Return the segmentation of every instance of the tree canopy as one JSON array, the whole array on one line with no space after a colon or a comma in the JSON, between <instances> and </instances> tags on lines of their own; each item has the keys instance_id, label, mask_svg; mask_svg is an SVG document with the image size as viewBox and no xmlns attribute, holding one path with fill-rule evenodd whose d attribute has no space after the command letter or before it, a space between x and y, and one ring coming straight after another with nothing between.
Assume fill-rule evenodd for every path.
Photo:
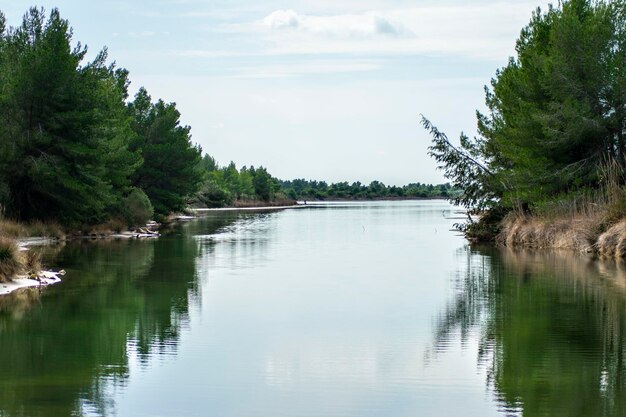
<instances>
[{"instance_id":1,"label":"tree canopy","mask_svg":"<svg viewBox=\"0 0 626 417\"><path fill-rule=\"evenodd\" d=\"M626 1L611 1L569 0L562 3L559 7L549 6L546 11L536 9L529 24L522 30L516 45L516 56L510 59L508 65L497 72L489 87L485 87L488 112L477 114L479 136L471 139L462 134L459 146L455 146L424 117L421 122L434 135L430 151L453 183L465 191L455 202L469 208L482 209L496 206L507 207L531 207L538 202L566 194L581 192L599 187L607 164L614 160L623 169L625 164L624 119L626 111Z\"/></svg>"},{"instance_id":2,"label":"tree canopy","mask_svg":"<svg viewBox=\"0 0 626 417\"><path fill-rule=\"evenodd\" d=\"M162 215L184 208L187 198L195 193L204 178L199 168L201 151L191 140L189 126L179 126L179 113L173 103L167 104L161 100L153 104L145 89L140 89L133 103L127 104L129 83L128 71L107 63L107 48L99 52L91 62L85 62L87 47L73 41L73 32L67 20L62 19L58 10L54 8L47 18L43 9L30 8L19 27L7 27L5 16L0 12L0 213L23 220L57 220L67 224L86 224L102 222L112 217L143 218L154 210ZM141 216L132 216L127 212L133 207L142 207Z\"/></svg>"},{"instance_id":3,"label":"tree canopy","mask_svg":"<svg viewBox=\"0 0 626 417\"><path fill-rule=\"evenodd\" d=\"M3 119L0 129L0 178L3 185L1 201L8 214L21 218L54 218L68 220L100 221L105 217L108 210L118 202L129 183L128 177L141 163L141 155L128 149L132 132L125 108L126 89L128 84L126 71L106 64L107 50L101 51L92 62L82 64L87 50L80 43L71 48L72 32L67 21L62 19L55 8L45 20L43 9L32 8L24 17L22 25L16 28L6 29L3 15L0 19L2 29L0 44L0 114Z\"/></svg>"},{"instance_id":4,"label":"tree canopy","mask_svg":"<svg viewBox=\"0 0 626 417\"><path fill-rule=\"evenodd\" d=\"M131 149L139 152L143 158L143 163L132 175L133 186L143 189L150 199L157 214L166 215L171 212L183 210L187 204L187 197L195 192L199 187L203 179L203 175L200 167L201 157L201 148L191 143L190 126L180 126L180 115L174 103L165 104L161 99L154 103L145 89L141 88L136 95L134 101L129 104L133 129L136 135L131 144Z\"/></svg>"}]
</instances>

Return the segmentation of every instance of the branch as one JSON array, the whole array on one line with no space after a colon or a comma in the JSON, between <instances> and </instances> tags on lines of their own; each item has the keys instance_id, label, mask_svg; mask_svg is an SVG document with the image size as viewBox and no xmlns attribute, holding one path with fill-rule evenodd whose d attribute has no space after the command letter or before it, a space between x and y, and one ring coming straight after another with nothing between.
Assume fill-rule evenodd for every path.
<instances>
[{"instance_id":1,"label":"branch","mask_svg":"<svg viewBox=\"0 0 626 417\"><path fill-rule=\"evenodd\" d=\"M447 147L453 150L457 155L459 157L468 161L486 174L490 176L494 175L490 170L481 163L473 158L469 155L456 147L451 143L445 134L441 132L422 114L420 114L421 120L422 125L438 140L443 141Z\"/></svg>"}]
</instances>

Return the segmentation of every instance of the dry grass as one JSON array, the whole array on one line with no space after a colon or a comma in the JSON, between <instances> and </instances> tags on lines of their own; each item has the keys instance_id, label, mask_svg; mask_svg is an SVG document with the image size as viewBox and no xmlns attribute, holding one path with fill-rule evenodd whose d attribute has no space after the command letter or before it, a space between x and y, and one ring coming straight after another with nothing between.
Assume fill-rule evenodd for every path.
<instances>
[{"instance_id":1,"label":"dry grass","mask_svg":"<svg viewBox=\"0 0 626 417\"><path fill-rule=\"evenodd\" d=\"M62 226L57 223L53 222L46 222L36 221L31 223L30 223L25 226L27 233L29 237L44 237L61 239L65 238L65 233Z\"/></svg>"},{"instance_id":2,"label":"dry grass","mask_svg":"<svg viewBox=\"0 0 626 417\"><path fill-rule=\"evenodd\" d=\"M24 269L27 274L34 274L38 275L42 269L42 257L40 252L31 249L31 250L21 252L23 264Z\"/></svg>"},{"instance_id":3,"label":"dry grass","mask_svg":"<svg viewBox=\"0 0 626 417\"><path fill-rule=\"evenodd\" d=\"M18 274L23 271L24 266L22 257L18 245L14 240L5 238L0 238L0 282L9 282Z\"/></svg>"},{"instance_id":4,"label":"dry grass","mask_svg":"<svg viewBox=\"0 0 626 417\"><path fill-rule=\"evenodd\" d=\"M498 244L509 247L551 248L556 249L566 249L584 252L589 252L593 250L593 246L600 232L601 217L596 215L590 216L576 216L553 219L547 219L540 217L511 213L503 219L501 230L496 240Z\"/></svg>"},{"instance_id":5,"label":"dry grass","mask_svg":"<svg viewBox=\"0 0 626 417\"><path fill-rule=\"evenodd\" d=\"M234 202L232 206L238 208L263 207L274 207L291 206L296 204L296 200L286 199L278 199L278 198L271 201L253 200L238 200Z\"/></svg>"},{"instance_id":6,"label":"dry grass","mask_svg":"<svg viewBox=\"0 0 626 417\"><path fill-rule=\"evenodd\" d=\"M115 233L119 233L128 229L128 227L125 221L121 219L117 219L115 218L108 221L107 224L108 229L109 229L115 232Z\"/></svg>"},{"instance_id":7,"label":"dry grass","mask_svg":"<svg viewBox=\"0 0 626 417\"><path fill-rule=\"evenodd\" d=\"M599 256L603 258L616 258L621 259L626 258L626 220L622 220L611 227L599 236L596 244L596 248Z\"/></svg>"},{"instance_id":8,"label":"dry grass","mask_svg":"<svg viewBox=\"0 0 626 417\"><path fill-rule=\"evenodd\" d=\"M2 219L0 222L0 237L13 238L17 238L26 236L26 230L23 224L10 220L6 219Z\"/></svg>"},{"instance_id":9,"label":"dry grass","mask_svg":"<svg viewBox=\"0 0 626 417\"><path fill-rule=\"evenodd\" d=\"M508 214L501 224L500 232L496 240L500 245L511 247L530 247L575 250L585 252L595 252L603 258L626 258L626 189L623 185L625 180L623 170L620 164L613 160L608 160L603 163L600 180L600 188L592 190L582 190L574 194L565 195L537 205L533 210L534 215L529 215L518 212Z\"/></svg>"},{"instance_id":10,"label":"dry grass","mask_svg":"<svg viewBox=\"0 0 626 417\"><path fill-rule=\"evenodd\" d=\"M7 219L0 219L0 237L11 238L15 239L29 237L42 237L63 239L65 235L63 228L59 224L52 222L46 222L36 221L29 223L21 223Z\"/></svg>"},{"instance_id":11,"label":"dry grass","mask_svg":"<svg viewBox=\"0 0 626 417\"><path fill-rule=\"evenodd\" d=\"M106 222L90 226L87 230L88 230L87 235L92 236L98 236L103 237L108 236L114 233L119 233L123 231L128 230L128 226L124 220L120 219L111 219Z\"/></svg>"}]
</instances>

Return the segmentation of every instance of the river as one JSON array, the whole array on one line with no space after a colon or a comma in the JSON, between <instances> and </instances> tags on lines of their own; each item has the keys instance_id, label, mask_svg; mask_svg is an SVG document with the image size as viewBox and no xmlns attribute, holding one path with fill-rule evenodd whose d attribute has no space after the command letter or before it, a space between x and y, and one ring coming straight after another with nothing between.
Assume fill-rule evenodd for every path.
<instances>
[{"instance_id":1,"label":"river","mask_svg":"<svg viewBox=\"0 0 626 417\"><path fill-rule=\"evenodd\" d=\"M46 259L68 271L62 283L38 291L24 291L0 300L0 416L197 416L226 417L567 416L626 416L625 340L626 310L626 268L560 252L517 252L489 247L472 247L452 229L459 216L450 204L440 201L405 201L401 202L330 203L274 212L213 212L198 220L178 226L157 240L73 243L46 249Z\"/></svg>"}]
</instances>

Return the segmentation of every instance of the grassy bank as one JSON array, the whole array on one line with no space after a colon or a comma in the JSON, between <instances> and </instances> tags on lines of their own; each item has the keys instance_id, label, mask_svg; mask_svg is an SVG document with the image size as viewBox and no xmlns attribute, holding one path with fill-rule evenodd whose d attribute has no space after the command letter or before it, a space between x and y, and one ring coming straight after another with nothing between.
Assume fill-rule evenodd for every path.
<instances>
[{"instance_id":1,"label":"grassy bank","mask_svg":"<svg viewBox=\"0 0 626 417\"><path fill-rule=\"evenodd\" d=\"M104 223L93 225L83 225L63 226L59 223L38 221L30 222L20 222L4 218L0 220L0 283L10 282L18 277L24 278L25 276L37 280L42 273L41 257L39 252L28 248L33 244L44 244L78 238L107 238L122 233L126 233L125 237L146 237L138 234L146 234L157 235L154 231L145 231L154 225L145 225L140 228L129 227L127 222L119 219L112 219ZM140 230L131 235L130 230Z\"/></svg>"},{"instance_id":2,"label":"grassy bank","mask_svg":"<svg viewBox=\"0 0 626 417\"><path fill-rule=\"evenodd\" d=\"M498 232L492 237L498 245L514 248L561 249L593 254L604 259L626 259L626 218L623 211L616 209L617 201L607 205L606 201L589 203L584 210L575 210L567 212L530 214L517 212L509 212L494 229Z\"/></svg>"},{"instance_id":3,"label":"grassy bank","mask_svg":"<svg viewBox=\"0 0 626 417\"><path fill-rule=\"evenodd\" d=\"M41 271L41 257L39 253L29 250L21 250L16 240L4 237L0 237L0 282L4 283L9 282L19 275L32 275L37 276Z\"/></svg>"},{"instance_id":4,"label":"grassy bank","mask_svg":"<svg viewBox=\"0 0 626 417\"><path fill-rule=\"evenodd\" d=\"M0 237L6 238L17 239L33 237L43 237L61 239L65 238L66 235L65 230L60 224L52 222L43 222L39 221L27 223L23 223L1 218L0 223Z\"/></svg>"}]
</instances>

